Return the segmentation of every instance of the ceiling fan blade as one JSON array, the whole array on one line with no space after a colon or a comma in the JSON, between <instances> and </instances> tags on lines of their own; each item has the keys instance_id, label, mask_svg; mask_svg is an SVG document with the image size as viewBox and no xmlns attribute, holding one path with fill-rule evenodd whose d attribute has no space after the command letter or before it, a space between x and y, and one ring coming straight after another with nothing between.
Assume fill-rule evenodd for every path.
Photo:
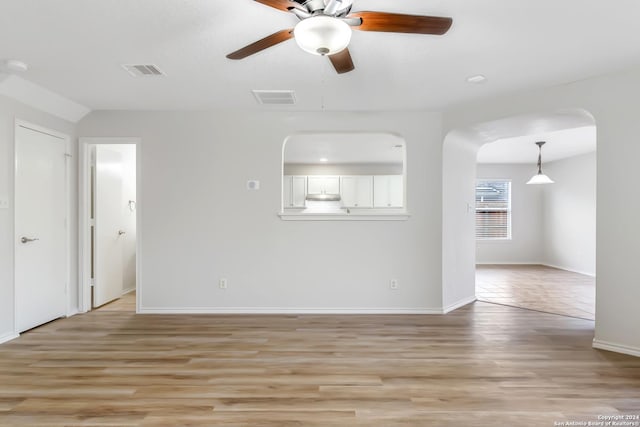
<instances>
[{"instance_id":1,"label":"ceiling fan blade","mask_svg":"<svg viewBox=\"0 0 640 427\"><path fill-rule=\"evenodd\" d=\"M346 18L360 18L362 21L361 25L352 27L355 29L365 31L393 32L402 33L410 33L440 35L444 34L448 31L452 24L452 18L414 15L409 15L381 12L362 11L349 14Z\"/></svg>"},{"instance_id":2,"label":"ceiling fan blade","mask_svg":"<svg viewBox=\"0 0 640 427\"><path fill-rule=\"evenodd\" d=\"M263 4L286 12L293 8L298 7L298 4L292 1L288 0L254 0Z\"/></svg>"},{"instance_id":3,"label":"ceiling fan blade","mask_svg":"<svg viewBox=\"0 0 640 427\"><path fill-rule=\"evenodd\" d=\"M266 37L229 54L226 57L230 59L237 60L242 59L275 45L293 38L293 29L285 29L272 34Z\"/></svg>"},{"instance_id":4,"label":"ceiling fan blade","mask_svg":"<svg viewBox=\"0 0 640 427\"><path fill-rule=\"evenodd\" d=\"M354 65L348 48L345 49L335 54L328 56L335 69L338 74L342 74L354 70Z\"/></svg>"}]
</instances>

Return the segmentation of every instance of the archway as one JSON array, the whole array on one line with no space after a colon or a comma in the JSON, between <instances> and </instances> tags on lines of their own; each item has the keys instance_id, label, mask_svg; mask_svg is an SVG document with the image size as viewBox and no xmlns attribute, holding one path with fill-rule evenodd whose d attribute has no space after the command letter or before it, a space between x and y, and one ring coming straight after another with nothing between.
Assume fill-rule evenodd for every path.
<instances>
[{"instance_id":1,"label":"archway","mask_svg":"<svg viewBox=\"0 0 640 427\"><path fill-rule=\"evenodd\" d=\"M521 115L480 123L463 129L454 129L446 135L443 147L443 238L442 242L443 264L442 276L443 280L442 296L444 312L450 311L475 300L475 274L476 256L475 227L475 186L477 171L477 152L484 145L498 140L522 136L543 134L562 130L595 125L595 120L590 113L582 109L572 109L552 112Z\"/></svg>"}]
</instances>

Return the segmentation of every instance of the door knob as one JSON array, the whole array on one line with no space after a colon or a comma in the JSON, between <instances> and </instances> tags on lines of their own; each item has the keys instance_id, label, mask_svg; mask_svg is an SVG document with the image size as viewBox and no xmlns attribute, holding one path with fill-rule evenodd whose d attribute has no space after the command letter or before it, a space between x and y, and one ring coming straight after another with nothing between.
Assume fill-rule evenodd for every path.
<instances>
[{"instance_id":1,"label":"door knob","mask_svg":"<svg viewBox=\"0 0 640 427\"><path fill-rule=\"evenodd\" d=\"M119 236L126 234L126 232L122 230L119 230L118 233Z\"/></svg>"},{"instance_id":2,"label":"door knob","mask_svg":"<svg viewBox=\"0 0 640 427\"><path fill-rule=\"evenodd\" d=\"M26 243L36 241L40 239L38 238L31 238L23 237L20 239L21 243L25 244Z\"/></svg>"}]
</instances>

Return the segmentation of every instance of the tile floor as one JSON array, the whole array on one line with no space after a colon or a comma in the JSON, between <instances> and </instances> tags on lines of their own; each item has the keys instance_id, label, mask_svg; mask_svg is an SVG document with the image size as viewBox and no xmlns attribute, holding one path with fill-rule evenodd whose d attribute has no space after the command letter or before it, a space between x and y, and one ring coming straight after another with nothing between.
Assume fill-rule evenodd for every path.
<instances>
[{"instance_id":1,"label":"tile floor","mask_svg":"<svg viewBox=\"0 0 640 427\"><path fill-rule=\"evenodd\" d=\"M479 300L494 303L592 320L595 318L595 278L580 274L541 265L478 265L476 271L476 294Z\"/></svg>"}]
</instances>

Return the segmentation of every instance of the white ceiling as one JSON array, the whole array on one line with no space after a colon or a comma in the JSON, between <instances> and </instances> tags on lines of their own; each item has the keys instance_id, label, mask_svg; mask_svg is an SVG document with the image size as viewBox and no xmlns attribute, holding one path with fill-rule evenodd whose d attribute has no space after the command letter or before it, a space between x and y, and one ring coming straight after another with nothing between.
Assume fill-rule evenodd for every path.
<instances>
[{"instance_id":1,"label":"white ceiling","mask_svg":"<svg viewBox=\"0 0 640 427\"><path fill-rule=\"evenodd\" d=\"M397 136L389 134L371 133L347 133L339 134L327 133L325 134L302 134L290 136L285 144L284 162L288 164L324 164L319 159L326 158L328 164L377 164L404 163L404 140Z\"/></svg>"},{"instance_id":2,"label":"white ceiling","mask_svg":"<svg viewBox=\"0 0 640 427\"><path fill-rule=\"evenodd\" d=\"M596 151L596 126L583 127L538 134L502 139L483 145L478 152L478 163L525 163L536 164L538 153L537 141L546 141L542 149L542 159L545 163Z\"/></svg>"},{"instance_id":3,"label":"white ceiling","mask_svg":"<svg viewBox=\"0 0 640 427\"><path fill-rule=\"evenodd\" d=\"M383 110L440 109L463 101L508 91L561 84L640 63L640 3L636 0L519 0L431 0L355 0L353 11L372 10L453 17L454 24L445 36L431 36L354 31L350 48L357 70L338 76L325 58L303 53L292 40L240 61L229 61L224 55L276 31L294 26L298 18L250 0L118 0L98 1L76 0L0 0L0 58L14 58L27 62L31 67L22 77L92 109L230 109L341 110ZM294 89L299 104L290 107L258 106L251 94L250 89ZM165 78L134 79L119 66L125 63L155 64L167 74ZM467 76L483 73L489 80L479 85L467 84Z\"/></svg>"}]
</instances>

